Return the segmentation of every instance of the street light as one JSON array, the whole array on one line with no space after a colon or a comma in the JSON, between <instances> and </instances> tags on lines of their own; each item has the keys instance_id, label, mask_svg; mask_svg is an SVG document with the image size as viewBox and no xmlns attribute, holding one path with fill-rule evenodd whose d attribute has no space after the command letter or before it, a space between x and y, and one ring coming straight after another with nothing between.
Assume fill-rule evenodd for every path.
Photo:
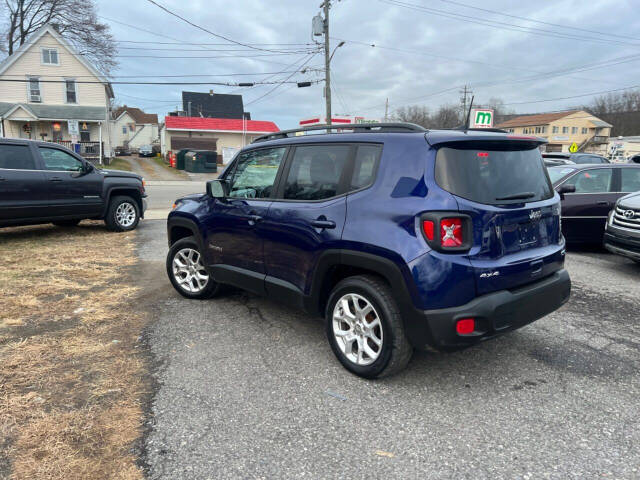
<instances>
[{"instance_id":1,"label":"street light","mask_svg":"<svg viewBox=\"0 0 640 480\"><path fill-rule=\"evenodd\" d=\"M329 58L329 61L330 63L337 49L341 47L345 44L345 41L341 41L334 49Z\"/></svg>"}]
</instances>

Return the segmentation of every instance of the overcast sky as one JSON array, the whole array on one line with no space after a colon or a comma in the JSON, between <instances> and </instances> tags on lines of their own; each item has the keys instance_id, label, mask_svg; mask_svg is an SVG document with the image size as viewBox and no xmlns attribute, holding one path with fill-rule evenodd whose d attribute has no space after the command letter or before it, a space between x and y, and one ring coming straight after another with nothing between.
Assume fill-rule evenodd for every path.
<instances>
[{"instance_id":1,"label":"overcast sky","mask_svg":"<svg viewBox=\"0 0 640 480\"><path fill-rule=\"evenodd\" d=\"M331 15L332 48L344 39L347 43L337 51L332 63L333 114L355 114L378 120L384 116L386 97L391 112L401 106L419 104L434 108L443 103L459 103L459 86L469 84L479 102L497 96L519 113L549 111L588 103L592 96L537 103L519 103L574 96L640 84L640 13L637 0L552 0L523 2L510 0L334 0ZM184 23L145 0L99 0L99 14L118 40L120 68L113 75L219 75L233 73L266 73L258 76L166 78L139 78L154 81L213 81L232 82L258 80L282 81L291 73L270 76L273 72L294 71L310 56L305 54L283 55L263 51L223 52L219 49L246 49L232 44L203 46L170 43L222 44L226 42ZM311 18L319 12L320 0L157 0L161 4L201 26L242 43L261 44L260 49L311 48L303 46L268 46L263 44L303 44L311 42ZM323 84L301 89L287 83L265 96L275 85L241 89L224 86L114 86L117 101L163 115L181 104L181 90L243 93L244 102L253 119L275 121L281 129L296 127L300 119L324 113ZM305 74L295 73L291 80L314 80L323 74L312 70ZM306 64L312 67L323 67L323 53L319 53ZM568 27L534 23L514 17L524 17ZM183 58L226 55L232 58ZM478 9L498 11L513 17L500 15ZM234 55L249 55L253 58L239 58ZM416 4L433 10L416 9ZM139 58L169 56L180 58ZM493 26L475 23L489 21ZM130 43L134 41L163 43Z\"/></svg>"}]
</instances>

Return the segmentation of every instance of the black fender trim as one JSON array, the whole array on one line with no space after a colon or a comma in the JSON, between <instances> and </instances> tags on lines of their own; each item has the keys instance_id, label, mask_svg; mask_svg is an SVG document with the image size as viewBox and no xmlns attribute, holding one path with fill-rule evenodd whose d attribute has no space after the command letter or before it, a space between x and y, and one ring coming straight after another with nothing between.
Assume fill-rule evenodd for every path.
<instances>
[{"instance_id":1,"label":"black fender trim","mask_svg":"<svg viewBox=\"0 0 640 480\"><path fill-rule=\"evenodd\" d=\"M177 226L185 228L192 232L200 251L200 253L206 257L204 246L202 240L198 226L195 221L188 218L172 216L168 219L167 224L167 236L168 246L171 247L171 229Z\"/></svg>"},{"instance_id":2,"label":"black fender trim","mask_svg":"<svg viewBox=\"0 0 640 480\"><path fill-rule=\"evenodd\" d=\"M323 291L325 279L333 267L342 266L350 266L370 271L381 276L387 281L391 288L403 320L405 332L409 341L416 347L424 348L425 343L432 344L433 337L428 325L414 304L406 279L411 276L405 264L406 277L403 273L400 266L392 260L376 254L346 249L325 251L320 257L313 277L310 295L304 297L303 302L306 311L324 316L324 301L328 292ZM421 339L414 343L413 339Z\"/></svg>"}]
</instances>

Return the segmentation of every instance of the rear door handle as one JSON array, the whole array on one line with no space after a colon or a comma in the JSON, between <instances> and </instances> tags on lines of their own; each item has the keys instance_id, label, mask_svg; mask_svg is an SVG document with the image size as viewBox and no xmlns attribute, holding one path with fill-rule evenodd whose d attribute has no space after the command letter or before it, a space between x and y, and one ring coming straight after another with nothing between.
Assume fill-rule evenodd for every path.
<instances>
[{"instance_id":1,"label":"rear door handle","mask_svg":"<svg viewBox=\"0 0 640 480\"><path fill-rule=\"evenodd\" d=\"M49 180L53 182L61 182L62 180L62 178L58 177L51 177Z\"/></svg>"},{"instance_id":2,"label":"rear door handle","mask_svg":"<svg viewBox=\"0 0 640 480\"><path fill-rule=\"evenodd\" d=\"M0 176L0 181L5 181L6 179L4 177Z\"/></svg>"},{"instance_id":3,"label":"rear door handle","mask_svg":"<svg viewBox=\"0 0 640 480\"><path fill-rule=\"evenodd\" d=\"M325 229L332 229L336 227L336 223L334 221L328 220L318 220L320 219L311 221L311 225L316 228Z\"/></svg>"},{"instance_id":4,"label":"rear door handle","mask_svg":"<svg viewBox=\"0 0 640 480\"><path fill-rule=\"evenodd\" d=\"M610 202L606 201L599 201L595 204L602 206L609 206L610 204Z\"/></svg>"}]
</instances>

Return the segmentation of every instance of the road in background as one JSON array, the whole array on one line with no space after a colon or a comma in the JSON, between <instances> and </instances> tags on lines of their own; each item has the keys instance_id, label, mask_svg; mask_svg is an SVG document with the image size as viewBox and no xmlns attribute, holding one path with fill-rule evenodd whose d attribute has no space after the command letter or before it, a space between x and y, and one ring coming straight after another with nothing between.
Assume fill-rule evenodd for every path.
<instances>
[{"instance_id":1,"label":"road in background","mask_svg":"<svg viewBox=\"0 0 640 480\"><path fill-rule=\"evenodd\" d=\"M404 373L378 381L366 381L347 372L333 356L320 321L266 299L236 291L212 301L190 301L177 294L169 284L164 265L167 248L164 221L143 221L137 231L140 281L148 295L146 306L154 319L147 336L158 366L150 432L146 439L146 457L150 478L488 478L607 478L630 479L640 477L640 418L637 411L640 394L640 324L638 318L640 265L606 253L569 253L566 262L574 283L572 298L561 310L517 331L460 352L449 354L416 353Z\"/></svg>"}]
</instances>

